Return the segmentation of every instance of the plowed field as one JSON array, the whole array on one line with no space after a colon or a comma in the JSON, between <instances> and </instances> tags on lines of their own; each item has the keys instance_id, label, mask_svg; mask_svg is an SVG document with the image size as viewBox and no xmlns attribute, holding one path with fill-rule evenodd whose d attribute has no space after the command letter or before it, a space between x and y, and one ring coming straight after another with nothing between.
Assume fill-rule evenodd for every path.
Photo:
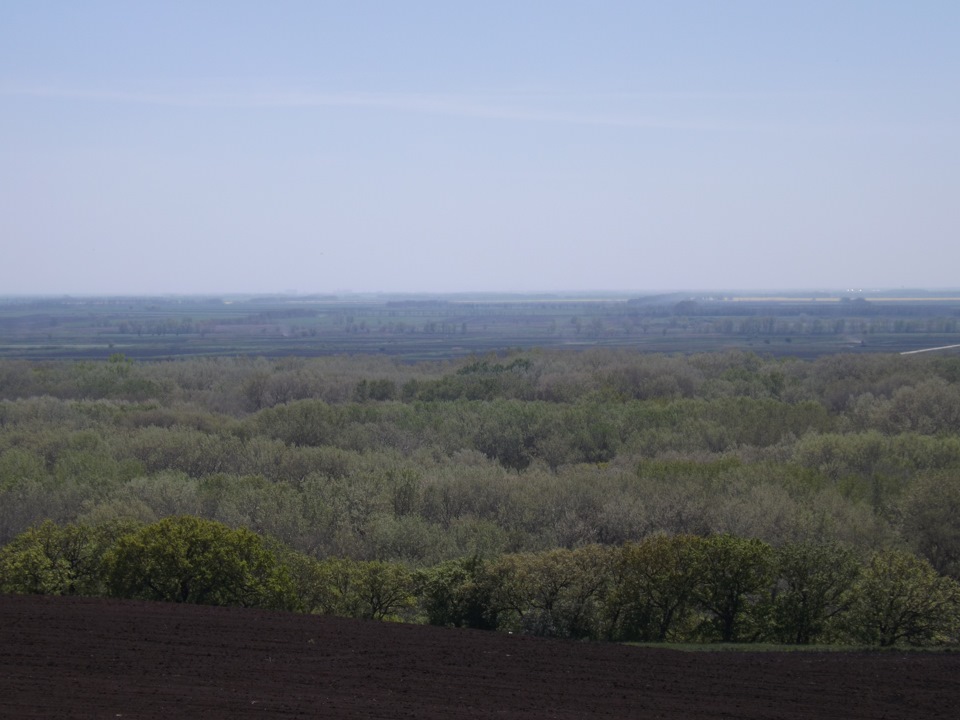
<instances>
[{"instance_id":1,"label":"plowed field","mask_svg":"<svg viewBox=\"0 0 960 720\"><path fill-rule=\"evenodd\" d=\"M690 653L602 644L554 641L489 633L246 610L94 599L0 596L0 717L91 718L201 718L288 717L371 718L705 718L960 718L960 653L871 653Z\"/></svg>"}]
</instances>

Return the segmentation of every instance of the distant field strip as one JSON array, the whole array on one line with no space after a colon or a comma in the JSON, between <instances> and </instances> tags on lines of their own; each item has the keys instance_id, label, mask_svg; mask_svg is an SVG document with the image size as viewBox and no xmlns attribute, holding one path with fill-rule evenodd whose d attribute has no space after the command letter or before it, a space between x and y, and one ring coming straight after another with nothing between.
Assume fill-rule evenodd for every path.
<instances>
[{"instance_id":1,"label":"distant field strip","mask_svg":"<svg viewBox=\"0 0 960 720\"><path fill-rule=\"evenodd\" d=\"M837 303L848 297L818 296L733 296L728 299L733 302L769 302L773 303L790 302L799 302ZM886 302L890 303L899 302L927 302L932 303L960 301L960 297L953 296L911 297L881 296L858 296L854 299L862 299L871 302Z\"/></svg>"},{"instance_id":2,"label":"distant field strip","mask_svg":"<svg viewBox=\"0 0 960 720\"><path fill-rule=\"evenodd\" d=\"M928 348L916 350L901 352L900 355L907 355L927 352L943 350L958 348L960 348L960 344L951 345L936 347Z\"/></svg>"}]
</instances>

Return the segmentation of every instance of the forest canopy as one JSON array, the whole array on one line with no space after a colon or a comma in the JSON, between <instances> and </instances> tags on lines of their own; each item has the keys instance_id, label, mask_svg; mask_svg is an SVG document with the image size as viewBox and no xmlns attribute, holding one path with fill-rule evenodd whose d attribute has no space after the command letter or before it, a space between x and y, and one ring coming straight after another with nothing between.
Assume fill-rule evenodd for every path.
<instances>
[{"instance_id":1,"label":"forest canopy","mask_svg":"<svg viewBox=\"0 0 960 720\"><path fill-rule=\"evenodd\" d=\"M812 360L778 359L740 352L654 356L625 350L592 349L580 351L538 350L411 364L371 356L289 359L239 358L136 362L118 354L103 362L0 361L0 542L11 546L45 521L75 529L116 559L128 531L185 515L251 533L310 561L347 563L463 574L465 559L476 558L489 573L510 558L552 557L548 553L590 553L586 548L641 547L655 537L731 538L763 548L755 581L768 592L774 577L784 599L812 542L861 569L847 580L863 583L862 572L883 573L878 562L921 563L938 577L960 576L960 384L960 359L951 356L835 355ZM742 639L752 633L699 588L690 607L709 608L716 637ZM629 621L660 637L664 608L654 605ZM765 622L766 631L802 611L782 599ZM809 619L777 636L801 641L816 634L819 620ZM277 593L285 581L262 566L258 593ZM466 616L478 585L457 601ZM891 637L873 628L860 636L885 643ZM356 582L342 566L334 585ZM833 599L840 590L828 585L817 591ZM566 634L584 634L575 617ZM116 572L105 588L123 585ZM522 616L545 632L527 609Z\"/></svg>"}]
</instances>

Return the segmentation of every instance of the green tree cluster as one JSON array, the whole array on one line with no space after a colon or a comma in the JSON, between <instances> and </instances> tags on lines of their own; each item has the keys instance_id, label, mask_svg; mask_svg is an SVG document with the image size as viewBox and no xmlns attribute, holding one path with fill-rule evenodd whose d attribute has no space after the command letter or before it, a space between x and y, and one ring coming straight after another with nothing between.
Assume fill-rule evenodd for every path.
<instances>
[{"instance_id":1,"label":"green tree cluster","mask_svg":"<svg viewBox=\"0 0 960 720\"><path fill-rule=\"evenodd\" d=\"M201 604L270 608L375 620L398 620L549 636L623 641L833 643L933 645L960 643L960 582L937 573L928 562L901 550L878 551L862 563L849 548L829 543L788 544L775 548L759 540L728 535L654 535L641 542L618 546L589 545L578 548L458 559L415 570L401 563L311 557L251 531L189 516L177 516L140 526L57 525L49 521L25 531L0 549L0 592L72 595L83 594Z\"/></svg>"},{"instance_id":2,"label":"green tree cluster","mask_svg":"<svg viewBox=\"0 0 960 720\"><path fill-rule=\"evenodd\" d=\"M110 594L119 597L198 604L253 607L281 608L289 606L290 584L286 570L260 536L243 528L231 528L223 524L190 516L175 516L146 526L119 537L105 557L106 582Z\"/></svg>"},{"instance_id":3,"label":"green tree cluster","mask_svg":"<svg viewBox=\"0 0 960 720\"><path fill-rule=\"evenodd\" d=\"M306 555L429 566L477 554L485 557L638 542L654 534L735 535L776 546L821 540L851 546L861 555L887 548L908 548L950 577L960 577L960 441L956 421L960 362L947 356L836 355L808 361L734 352L668 356L596 347L581 351L528 350L442 361L398 363L384 357L294 358L209 358L143 363L119 356L102 363L0 361L0 545L47 518L65 524L152 523L169 516L190 515L273 536Z\"/></svg>"}]
</instances>

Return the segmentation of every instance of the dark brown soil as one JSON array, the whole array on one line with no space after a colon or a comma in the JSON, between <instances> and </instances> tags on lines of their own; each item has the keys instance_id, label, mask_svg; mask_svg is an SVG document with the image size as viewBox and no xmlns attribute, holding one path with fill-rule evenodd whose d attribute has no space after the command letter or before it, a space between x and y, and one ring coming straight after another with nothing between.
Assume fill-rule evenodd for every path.
<instances>
[{"instance_id":1,"label":"dark brown soil","mask_svg":"<svg viewBox=\"0 0 960 720\"><path fill-rule=\"evenodd\" d=\"M600 644L554 641L489 633L234 609L94 599L0 596L0 717L97 718L199 717L474 718L960 718L960 653L869 653L691 653Z\"/></svg>"}]
</instances>

